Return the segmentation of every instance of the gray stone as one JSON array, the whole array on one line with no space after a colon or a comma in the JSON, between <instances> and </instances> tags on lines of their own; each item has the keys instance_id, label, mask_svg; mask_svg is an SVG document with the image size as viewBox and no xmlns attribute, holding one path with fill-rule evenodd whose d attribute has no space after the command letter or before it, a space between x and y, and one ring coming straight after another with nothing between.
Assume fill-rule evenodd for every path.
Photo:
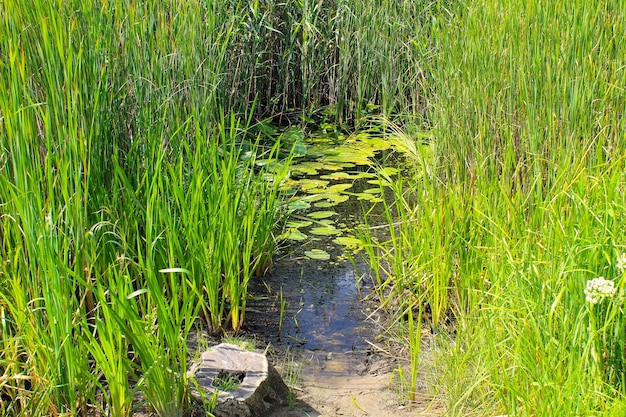
<instances>
[{"instance_id":1,"label":"gray stone","mask_svg":"<svg viewBox=\"0 0 626 417\"><path fill-rule=\"evenodd\" d=\"M216 417L262 417L267 416L273 407L287 405L289 397L289 390L276 370L269 364L266 356L260 353L247 351L235 345L222 343L204 352L201 356L200 362L192 366L190 372L195 378L200 389L205 390L205 397L210 397L213 393L218 392L218 399L217 406L213 413ZM214 385L216 377L223 377L227 375L243 378L240 385L233 391L223 391ZM195 391L194 398L201 401L199 393Z\"/></svg>"}]
</instances>

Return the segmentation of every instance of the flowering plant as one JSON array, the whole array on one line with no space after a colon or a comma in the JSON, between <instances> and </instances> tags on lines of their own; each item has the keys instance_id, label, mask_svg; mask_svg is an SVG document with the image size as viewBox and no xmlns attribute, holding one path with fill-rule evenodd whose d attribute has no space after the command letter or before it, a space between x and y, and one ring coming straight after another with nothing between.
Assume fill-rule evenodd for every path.
<instances>
[{"instance_id":1,"label":"flowering plant","mask_svg":"<svg viewBox=\"0 0 626 417\"><path fill-rule=\"evenodd\" d=\"M586 301L592 304L597 304L605 298L612 298L616 294L617 290L613 281L605 279L605 278L601 276L587 281L586 287L584 290L586 297Z\"/></svg>"}]
</instances>

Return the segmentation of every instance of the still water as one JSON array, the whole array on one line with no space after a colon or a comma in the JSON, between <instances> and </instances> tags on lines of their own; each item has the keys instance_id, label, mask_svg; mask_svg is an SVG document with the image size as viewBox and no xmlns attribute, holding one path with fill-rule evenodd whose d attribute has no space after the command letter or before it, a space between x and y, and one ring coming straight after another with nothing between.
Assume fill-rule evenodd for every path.
<instances>
[{"instance_id":1,"label":"still water","mask_svg":"<svg viewBox=\"0 0 626 417\"><path fill-rule=\"evenodd\" d=\"M249 292L253 297L248 304L247 329L271 343L289 347L308 354L312 363L329 372L349 373L355 369L354 357L366 351L378 330L374 320L370 318L369 304L363 301L371 286L367 265L356 257L354 265L344 258L344 252L352 252L357 241L352 232L360 222L363 212L384 199L385 177L390 180L398 172L393 168L380 168L378 156L393 145L379 137L374 138L366 135L355 135L339 144L317 138L301 143L307 154L292 166L293 177L284 185L292 191L291 207L295 210L286 226L285 239L286 245L279 251L272 273L252 283Z\"/></svg>"}]
</instances>

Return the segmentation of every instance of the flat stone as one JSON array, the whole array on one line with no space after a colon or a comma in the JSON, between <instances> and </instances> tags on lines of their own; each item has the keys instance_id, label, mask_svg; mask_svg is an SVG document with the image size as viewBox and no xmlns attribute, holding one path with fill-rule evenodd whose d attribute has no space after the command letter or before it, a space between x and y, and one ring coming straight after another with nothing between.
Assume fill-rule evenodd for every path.
<instances>
[{"instance_id":1,"label":"flat stone","mask_svg":"<svg viewBox=\"0 0 626 417\"><path fill-rule=\"evenodd\" d=\"M222 343L202 353L200 361L192 366L190 372L195 378L200 389L205 390L205 397L210 398L212 394L217 392L218 396L217 406L213 413L216 417L264 417L268 415L273 407L287 405L290 391L278 373L271 365L264 354L245 350L238 346L232 344ZM235 378L243 378L239 386L234 391L225 391L215 386L215 379L226 375L231 375ZM201 396L199 392L193 393L195 399L201 402Z\"/></svg>"}]
</instances>

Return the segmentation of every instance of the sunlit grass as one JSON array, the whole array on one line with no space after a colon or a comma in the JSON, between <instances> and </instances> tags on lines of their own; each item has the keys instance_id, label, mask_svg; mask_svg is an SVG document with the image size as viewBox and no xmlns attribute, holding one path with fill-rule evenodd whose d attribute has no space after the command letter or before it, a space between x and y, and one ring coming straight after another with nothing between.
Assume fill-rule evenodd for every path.
<instances>
[{"instance_id":1,"label":"sunlit grass","mask_svg":"<svg viewBox=\"0 0 626 417\"><path fill-rule=\"evenodd\" d=\"M512 0L504 2L449 3L450 19L439 19L432 32L437 47L432 67L433 97L429 120L437 127L430 133L429 148L433 158L414 152L415 174L406 173L404 186L393 187L393 201L384 204L390 239L376 242L368 254L374 267L387 266L387 274L377 280L392 291L383 292L386 304L422 300L426 319L443 343L440 372L434 381L450 415L619 415L624 406L624 301L617 295L604 297L592 305L585 297L587 283L600 276L612 281L618 295L625 287L620 253L624 252L625 184L624 133L626 127L622 112L626 82L623 61L626 45L620 35L626 25L626 9L622 2L602 1L590 8L585 2L524 2ZM453 343L443 342L452 330ZM372 233L362 239L371 245ZM369 226L380 227L373 217Z\"/></svg>"}]
</instances>

